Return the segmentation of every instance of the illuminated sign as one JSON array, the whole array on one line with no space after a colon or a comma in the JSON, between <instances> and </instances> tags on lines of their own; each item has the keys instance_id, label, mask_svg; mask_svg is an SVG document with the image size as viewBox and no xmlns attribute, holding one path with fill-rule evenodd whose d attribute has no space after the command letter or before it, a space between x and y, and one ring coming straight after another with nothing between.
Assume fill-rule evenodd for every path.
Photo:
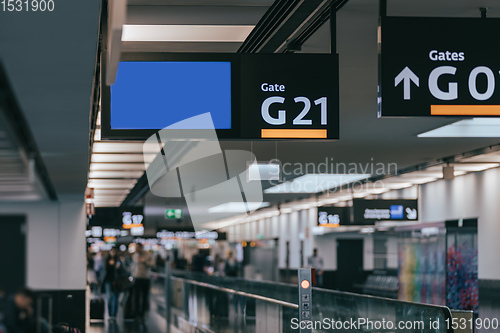
<instances>
[{"instance_id":1,"label":"illuminated sign","mask_svg":"<svg viewBox=\"0 0 500 333\"><path fill-rule=\"evenodd\" d=\"M89 226L96 226L105 228L110 230L113 229L129 229L135 226L136 227L143 226L144 222L144 211L143 207L137 206L132 207L100 207L96 208L95 213L89 220ZM108 235L112 237L116 235Z\"/></svg>"},{"instance_id":2,"label":"illuminated sign","mask_svg":"<svg viewBox=\"0 0 500 333\"><path fill-rule=\"evenodd\" d=\"M131 229L136 228L143 227L142 220L143 222L144 216L141 214L135 214L135 215L131 212L127 211L123 211L122 214L123 229Z\"/></svg>"},{"instance_id":3,"label":"illuminated sign","mask_svg":"<svg viewBox=\"0 0 500 333\"><path fill-rule=\"evenodd\" d=\"M339 133L338 88L338 56L329 54L158 54L123 54L114 86L104 88L102 99L102 137L109 139L146 139L159 130L188 118L210 112L219 139L246 139L251 140L302 139L338 139ZM202 135L206 125L201 123L192 128L179 128L193 138Z\"/></svg>"},{"instance_id":4,"label":"illuminated sign","mask_svg":"<svg viewBox=\"0 0 500 333\"><path fill-rule=\"evenodd\" d=\"M92 227L91 232L92 237L102 237L102 227L97 226L93 226L95 227Z\"/></svg>"},{"instance_id":5,"label":"illuminated sign","mask_svg":"<svg viewBox=\"0 0 500 333\"><path fill-rule=\"evenodd\" d=\"M102 233L104 237L117 237L121 235L121 230L117 229L113 229L105 228Z\"/></svg>"},{"instance_id":6,"label":"illuminated sign","mask_svg":"<svg viewBox=\"0 0 500 333\"><path fill-rule=\"evenodd\" d=\"M380 48L379 116L500 116L500 91L494 87L499 83L500 60L500 44L495 42L497 38L497 32L500 27L500 19L492 18L485 19L475 18L433 18L411 17L383 17L381 21Z\"/></svg>"},{"instance_id":7,"label":"illuminated sign","mask_svg":"<svg viewBox=\"0 0 500 333\"><path fill-rule=\"evenodd\" d=\"M338 98L338 59L336 55L326 54L253 54L242 57L241 79L241 117L242 123L241 134L242 138L257 139L339 139Z\"/></svg>"},{"instance_id":8,"label":"illuminated sign","mask_svg":"<svg viewBox=\"0 0 500 333\"><path fill-rule=\"evenodd\" d=\"M354 222L357 224L372 224L376 221L417 221L418 219L417 200L404 200L400 199L390 200L375 200L353 199L353 206Z\"/></svg>"},{"instance_id":9,"label":"illuminated sign","mask_svg":"<svg viewBox=\"0 0 500 333\"><path fill-rule=\"evenodd\" d=\"M181 219L183 215L183 213L182 209L167 209L165 215L167 219Z\"/></svg>"},{"instance_id":10,"label":"illuminated sign","mask_svg":"<svg viewBox=\"0 0 500 333\"><path fill-rule=\"evenodd\" d=\"M318 207L318 226L329 228L336 228L342 225L347 225L351 224L350 222L349 207Z\"/></svg>"},{"instance_id":11,"label":"illuminated sign","mask_svg":"<svg viewBox=\"0 0 500 333\"><path fill-rule=\"evenodd\" d=\"M144 227L142 226L135 226L130 228L130 234L133 236L140 236L144 235Z\"/></svg>"}]
</instances>

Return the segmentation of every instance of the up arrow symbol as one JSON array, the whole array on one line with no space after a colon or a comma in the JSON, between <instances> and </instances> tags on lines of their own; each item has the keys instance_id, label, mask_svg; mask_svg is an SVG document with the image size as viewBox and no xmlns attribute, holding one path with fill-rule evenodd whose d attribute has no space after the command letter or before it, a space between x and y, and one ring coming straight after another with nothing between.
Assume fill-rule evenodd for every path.
<instances>
[{"instance_id":1,"label":"up arrow symbol","mask_svg":"<svg viewBox=\"0 0 500 333\"><path fill-rule=\"evenodd\" d=\"M419 87L419 78L407 67L406 67L396 76L395 81L395 87L398 86L401 81L404 81L404 100L410 100L410 81L413 81L416 86Z\"/></svg>"}]
</instances>

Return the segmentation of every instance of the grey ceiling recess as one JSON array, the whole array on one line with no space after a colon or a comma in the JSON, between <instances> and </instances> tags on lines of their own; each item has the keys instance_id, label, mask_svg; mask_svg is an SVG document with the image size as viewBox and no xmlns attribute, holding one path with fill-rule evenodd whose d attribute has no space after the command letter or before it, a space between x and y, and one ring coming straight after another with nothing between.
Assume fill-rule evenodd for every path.
<instances>
[{"instance_id":1,"label":"grey ceiling recess","mask_svg":"<svg viewBox=\"0 0 500 333\"><path fill-rule=\"evenodd\" d=\"M41 184L50 200L57 200L56 192L50 179L45 165L25 117L19 105L11 86L5 70L0 62L0 175L0 200L4 199L3 194L5 194L5 199L24 199L33 198L38 195L42 197L36 183Z\"/></svg>"}]
</instances>

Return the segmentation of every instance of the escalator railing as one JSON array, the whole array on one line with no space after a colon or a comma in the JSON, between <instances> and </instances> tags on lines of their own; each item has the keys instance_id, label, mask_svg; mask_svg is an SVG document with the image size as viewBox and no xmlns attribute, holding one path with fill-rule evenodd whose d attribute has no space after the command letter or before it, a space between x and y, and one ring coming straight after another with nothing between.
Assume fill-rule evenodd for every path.
<instances>
[{"instance_id":1,"label":"escalator railing","mask_svg":"<svg viewBox=\"0 0 500 333\"><path fill-rule=\"evenodd\" d=\"M253 333L300 332L299 328L306 323L298 323L298 285L218 276L212 276L187 271L167 270L166 274L157 273L152 287L157 289L153 294L164 295L165 313L172 331L193 332L238 332ZM400 301L378 297L323 289L313 287L312 300L312 316L310 324L314 332L407 332L430 333L455 333L451 327L452 315L448 307Z\"/></svg>"}]
</instances>

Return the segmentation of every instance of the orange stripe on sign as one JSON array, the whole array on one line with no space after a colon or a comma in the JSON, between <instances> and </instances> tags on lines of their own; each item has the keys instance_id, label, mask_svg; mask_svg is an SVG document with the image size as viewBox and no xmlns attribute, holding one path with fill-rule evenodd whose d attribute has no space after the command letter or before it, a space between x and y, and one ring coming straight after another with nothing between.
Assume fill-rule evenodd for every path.
<instances>
[{"instance_id":1,"label":"orange stripe on sign","mask_svg":"<svg viewBox=\"0 0 500 333\"><path fill-rule=\"evenodd\" d=\"M500 116L500 105L431 105L431 115L452 115L475 116Z\"/></svg>"},{"instance_id":2,"label":"orange stripe on sign","mask_svg":"<svg viewBox=\"0 0 500 333\"><path fill-rule=\"evenodd\" d=\"M327 129L261 129L261 138L269 138L267 139L273 138L277 139L294 138L299 138L303 139L310 138L314 138L327 139Z\"/></svg>"}]
</instances>

